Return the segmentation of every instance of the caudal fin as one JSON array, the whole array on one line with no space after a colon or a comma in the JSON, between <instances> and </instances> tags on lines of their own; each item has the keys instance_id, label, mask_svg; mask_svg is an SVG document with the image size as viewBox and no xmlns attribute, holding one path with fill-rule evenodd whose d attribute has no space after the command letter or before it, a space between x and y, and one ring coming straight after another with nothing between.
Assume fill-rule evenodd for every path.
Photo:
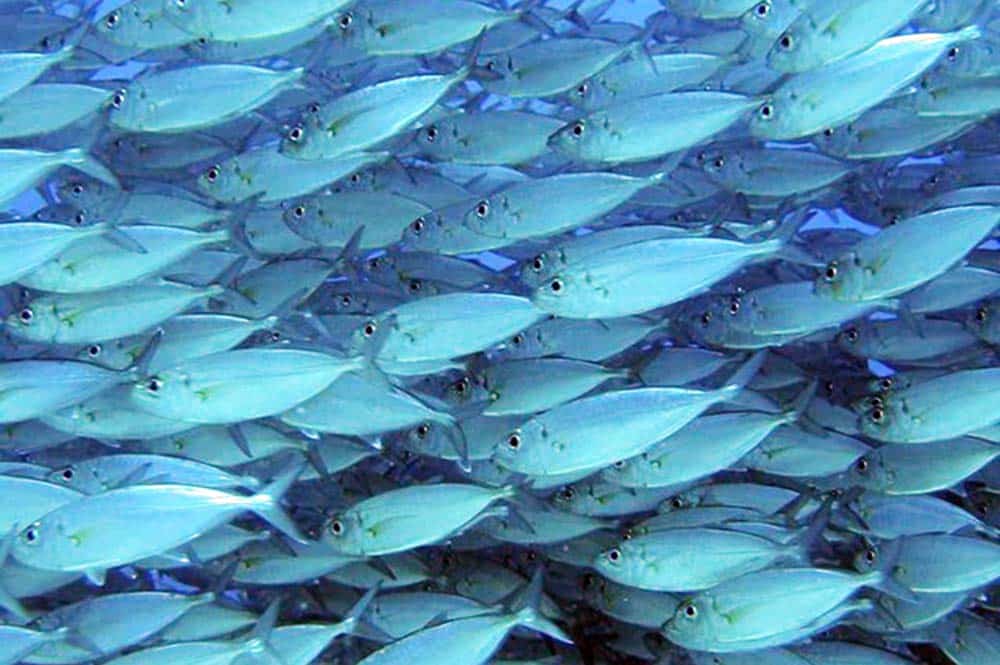
<instances>
[{"instance_id":1,"label":"caudal fin","mask_svg":"<svg viewBox=\"0 0 1000 665\"><path fill-rule=\"evenodd\" d=\"M117 188L120 188L120 184L117 178L110 170L81 148L72 148L59 154L64 164L98 180Z\"/></svg>"},{"instance_id":2,"label":"caudal fin","mask_svg":"<svg viewBox=\"0 0 1000 665\"><path fill-rule=\"evenodd\" d=\"M284 510L281 505L281 498L295 482L303 470L306 464L301 460L297 460L269 484L259 493L251 497L250 509L256 514L286 535L296 541L305 544L310 542Z\"/></svg>"},{"instance_id":3,"label":"caudal fin","mask_svg":"<svg viewBox=\"0 0 1000 665\"><path fill-rule=\"evenodd\" d=\"M544 569L540 565L535 571L529 583L514 595L511 610L516 614L518 625L529 628L566 644L573 644L572 639L559 627L540 613L539 609L542 597Z\"/></svg>"}]
</instances>

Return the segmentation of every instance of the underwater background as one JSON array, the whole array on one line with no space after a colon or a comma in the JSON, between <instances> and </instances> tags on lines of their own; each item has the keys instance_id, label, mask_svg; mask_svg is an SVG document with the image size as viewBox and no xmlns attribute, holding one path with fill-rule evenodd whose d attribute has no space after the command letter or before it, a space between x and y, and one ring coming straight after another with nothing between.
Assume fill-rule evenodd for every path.
<instances>
[{"instance_id":1,"label":"underwater background","mask_svg":"<svg viewBox=\"0 0 1000 665\"><path fill-rule=\"evenodd\" d=\"M0 665L504 664L817 665L1000 664L1000 362L1000 4L980 0L0 0Z\"/></svg>"}]
</instances>

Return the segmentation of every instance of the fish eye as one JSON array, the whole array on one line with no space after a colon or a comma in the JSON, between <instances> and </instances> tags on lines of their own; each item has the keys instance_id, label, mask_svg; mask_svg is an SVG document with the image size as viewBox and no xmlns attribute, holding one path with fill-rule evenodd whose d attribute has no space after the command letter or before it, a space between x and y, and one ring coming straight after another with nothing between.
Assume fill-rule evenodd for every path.
<instances>
[{"instance_id":1,"label":"fish eye","mask_svg":"<svg viewBox=\"0 0 1000 665\"><path fill-rule=\"evenodd\" d=\"M408 288L411 293L419 293L422 289L422 281L418 279L411 279L408 285Z\"/></svg>"},{"instance_id":2,"label":"fish eye","mask_svg":"<svg viewBox=\"0 0 1000 665\"><path fill-rule=\"evenodd\" d=\"M794 46L794 42L793 38L790 33L785 32L779 39L778 43L781 48L786 51L790 50Z\"/></svg>"},{"instance_id":3,"label":"fish eye","mask_svg":"<svg viewBox=\"0 0 1000 665\"><path fill-rule=\"evenodd\" d=\"M682 509L684 506L684 500L678 496L671 499L670 504L671 508L676 509Z\"/></svg>"},{"instance_id":4,"label":"fish eye","mask_svg":"<svg viewBox=\"0 0 1000 665\"><path fill-rule=\"evenodd\" d=\"M848 342L853 343L857 342L860 336L859 332L856 328L852 327L846 330L844 335Z\"/></svg>"},{"instance_id":5,"label":"fish eye","mask_svg":"<svg viewBox=\"0 0 1000 665\"><path fill-rule=\"evenodd\" d=\"M956 60L960 52L959 46L952 46L947 53L947 59L952 62Z\"/></svg>"},{"instance_id":6,"label":"fish eye","mask_svg":"<svg viewBox=\"0 0 1000 665\"><path fill-rule=\"evenodd\" d=\"M615 462L614 462L612 466L617 470L621 470L625 468L626 466L626 461L624 460L619 460Z\"/></svg>"},{"instance_id":7,"label":"fish eye","mask_svg":"<svg viewBox=\"0 0 1000 665\"><path fill-rule=\"evenodd\" d=\"M108 15L105 19L104 24L108 29L112 29L116 27L120 20L119 12L115 10Z\"/></svg>"},{"instance_id":8,"label":"fish eye","mask_svg":"<svg viewBox=\"0 0 1000 665\"><path fill-rule=\"evenodd\" d=\"M571 127L571 132L573 136L579 138L584 134L585 129L585 125L583 121L576 121Z\"/></svg>"},{"instance_id":9,"label":"fish eye","mask_svg":"<svg viewBox=\"0 0 1000 665\"><path fill-rule=\"evenodd\" d=\"M507 444L511 449L516 450L520 447L521 443L521 437L517 432L510 434L507 440Z\"/></svg>"},{"instance_id":10,"label":"fish eye","mask_svg":"<svg viewBox=\"0 0 1000 665\"><path fill-rule=\"evenodd\" d=\"M378 269L380 264L378 256L369 260L368 265L369 270L373 271Z\"/></svg>"},{"instance_id":11,"label":"fish eye","mask_svg":"<svg viewBox=\"0 0 1000 665\"><path fill-rule=\"evenodd\" d=\"M893 379L890 377L884 377L879 384L883 391L887 391L891 389L893 385Z\"/></svg>"},{"instance_id":12,"label":"fish eye","mask_svg":"<svg viewBox=\"0 0 1000 665\"><path fill-rule=\"evenodd\" d=\"M146 385L146 387L149 392L156 393L160 391L163 387L163 383L161 379L154 376L149 379Z\"/></svg>"},{"instance_id":13,"label":"fish eye","mask_svg":"<svg viewBox=\"0 0 1000 665\"><path fill-rule=\"evenodd\" d=\"M759 108L758 115L763 119L768 120L772 118L774 112L773 107L771 103L763 103Z\"/></svg>"},{"instance_id":14,"label":"fish eye","mask_svg":"<svg viewBox=\"0 0 1000 665\"><path fill-rule=\"evenodd\" d=\"M988 309L984 306L980 306L982 307L977 308L975 315L975 320L981 323L986 321L988 317Z\"/></svg>"},{"instance_id":15,"label":"fish eye","mask_svg":"<svg viewBox=\"0 0 1000 665\"><path fill-rule=\"evenodd\" d=\"M102 348L100 344L94 344L88 347L87 352L90 357L95 358L99 356L102 352Z\"/></svg>"},{"instance_id":16,"label":"fish eye","mask_svg":"<svg viewBox=\"0 0 1000 665\"><path fill-rule=\"evenodd\" d=\"M282 336L279 331L271 331L268 337L271 342L275 343L281 340Z\"/></svg>"},{"instance_id":17,"label":"fish eye","mask_svg":"<svg viewBox=\"0 0 1000 665\"><path fill-rule=\"evenodd\" d=\"M884 421L885 417L885 411L881 408L877 407L872 409L870 416L872 422L878 424Z\"/></svg>"},{"instance_id":18,"label":"fish eye","mask_svg":"<svg viewBox=\"0 0 1000 665\"><path fill-rule=\"evenodd\" d=\"M180 9L186 9L187 5L187 0L174 0L175 5Z\"/></svg>"},{"instance_id":19,"label":"fish eye","mask_svg":"<svg viewBox=\"0 0 1000 665\"><path fill-rule=\"evenodd\" d=\"M116 91L111 100L112 106L116 109L120 109L123 105L126 99L126 89L121 89Z\"/></svg>"},{"instance_id":20,"label":"fish eye","mask_svg":"<svg viewBox=\"0 0 1000 665\"><path fill-rule=\"evenodd\" d=\"M724 157L720 156L721 157L717 157L714 161L713 164L715 168L720 169L724 167L725 163Z\"/></svg>"},{"instance_id":21,"label":"fish eye","mask_svg":"<svg viewBox=\"0 0 1000 665\"><path fill-rule=\"evenodd\" d=\"M710 311L706 311L700 316L700 321L703 326L708 326L711 322L712 318L712 314Z\"/></svg>"},{"instance_id":22,"label":"fish eye","mask_svg":"<svg viewBox=\"0 0 1000 665\"><path fill-rule=\"evenodd\" d=\"M62 471L60 475L63 479L68 481L73 479L74 475L73 469L68 467Z\"/></svg>"},{"instance_id":23,"label":"fish eye","mask_svg":"<svg viewBox=\"0 0 1000 665\"><path fill-rule=\"evenodd\" d=\"M377 329L377 323L373 320L366 323L363 328L363 333L365 337L372 337L375 333Z\"/></svg>"},{"instance_id":24,"label":"fish eye","mask_svg":"<svg viewBox=\"0 0 1000 665\"><path fill-rule=\"evenodd\" d=\"M25 307L19 312L18 317L22 323L30 323L33 319L34 314L31 308Z\"/></svg>"},{"instance_id":25,"label":"fish eye","mask_svg":"<svg viewBox=\"0 0 1000 665\"><path fill-rule=\"evenodd\" d=\"M303 137L304 133L304 129L300 126L294 126L289 132L287 137L290 141L294 143L298 143Z\"/></svg>"},{"instance_id":26,"label":"fish eye","mask_svg":"<svg viewBox=\"0 0 1000 665\"><path fill-rule=\"evenodd\" d=\"M856 466L857 470L861 473L866 473L869 468L870 464L866 457L861 457L857 462Z\"/></svg>"},{"instance_id":27,"label":"fish eye","mask_svg":"<svg viewBox=\"0 0 1000 665\"><path fill-rule=\"evenodd\" d=\"M544 268L544 258L540 255L534 258L531 264L531 267L534 271L539 272Z\"/></svg>"},{"instance_id":28,"label":"fish eye","mask_svg":"<svg viewBox=\"0 0 1000 665\"><path fill-rule=\"evenodd\" d=\"M453 387L456 392L460 394L464 394L469 388L469 381L467 377L463 377L463 378L456 382Z\"/></svg>"},{"instance_id":29,"label":"fish eye","mask_svg":"<svg viewBox=\"0 0 1000 665\"><path fill-rule=\"evenodd\" d=\"M299 205L292 209L294 210L292 211L294 218L301 219L306 214L306 209L303 205Z\"/></svg>"},{"instance_id":30,"label":"fish eye","mask_svg":"<svg viewBox=\"0 0 1000 665\"><path fill-rule=\"evenodd\" d=\"M308 105L307 110L310 114L317 114L320 110L320 106L318 102L313 102Z\"/></svg>"},{"instance_id":31,"label":"fish eye","mask_svg":"<svg viewBox=\"0 0 1000 665\"><path fill-rule=\"evenodd\" d=\"M770 4L767 2L760 2L755 6L754 11L757 16L762 17L766 17L770 12Z\"/></svg>"},{"instance_id":32,"label":"fish eye","mask_svg":"<svg viewBox=\"0 0 1000 665\"><path fill-rule=\"evenodd\" d=\"M621 558L621 550L615 548L608 551L607 556L608 560L613 563L618 562Z\"/></svg>"},{"instance_id":33,"label":"fish eye","mask_svg":"<svg viewBox=\"0 0 1000 665\"><path fill-rule=\"evenodd\" d=\"M833 381L825 381L824 388L827 394L830 395L834 394L836 386Z\"/></svg>"},{"instance_id":34,"label":"fish eye","mask_svg":"<svg viewBox=\"0 0 1000 665\"><path fill-rule=\"evenodd\" d=\"M71 190L73 194L78 196L84 193L86 187L81 183L76 183L72 186Z\"/></svg>"},{"instance_id":35,"label":"fish eye","mask_svg":"<svg viewBox=\"0 0 1000 665\"><path fill-rule=\"evenodd\" d=\"M215 183L221 174L221 166L216 165L209 168L206 173L206 179L211 183Z\"/></svg>"},{"instance_id":36,"label":"fish eye","mask_svg":"<svg viewBox=\"0 0 1000 665\"><path fill-rule=\"evenodd\" d=\"M571 500L575 495L575 491L571 486L566 486L561 490L560 494L563 499L567 500Z\"/></svg>"},{"instance_id":37,"label":"fish eye","mask_svg":"<svg viewBox=\"0 0 1000 665\"><path fill-rule=\"evenodd\" d=\"M350 180L353 184L357 184L361 182L362 177L360 173L355 173L351 175Z\"/></svg>"},{"instance_id":38,"label":"fish eye","mask_svg":"<svg viewBox=\"0 0 1000 665\"><path fill-rule=\"evenodd\" d=\"M416 429L416 433L419 439L424 439L427 437L430 432L430 426L426 423L421 423Z\"/></svg>"},{"instance_id":39,"label":"fish eye","mask_svg":"<svg viewBox=\"0 0 1000 665\"><path fill-rule=\"evenodd\" d=\"M487 70L491 72L495 72L496 68L496 64L494 60L489 60L486 64L485 66Z\"/></svg>"},{"instance_id":40,"label":"fish eye","mask_svg":"<svg viewBox=\"0 0 1000 665\"><path fill-rule=\"evenodd\" d=\"M728 310L731 315L735 315L739 312L741 307L741 303L739 299L733 299L731 302Z\"/></svg>"},{"instance_id":41,"label":"fish eye","mask_svg":"<svg viewBox=\"0 0 1000 665\"><path fill-rule=\"evenodd\" d=\"M518 332L512 339L512 343L517 346L518 346L524 343L524 335Z\"/></svg>"},{"instance_id":42,"label":"fish eye","mask_svg":"<svg viewBox=\"0 0 1000 665\"><path fill-rule=\"evenodd\" d=\"M28 543L32 543L36 541L39 537L38 528L37 524L33 525L27 529L24 534L25 539Z\"/></svg>"},{"instance_id":43,"label":"fish eye","mask_svg":"<svg viewBox=\"0 0 1000 665\"><path fill-rule=\"evenodd\" d=\"M342 306L347 307L351 305L352 301L352 297L348 294L344 294L340 300Z\"/></svg>"},{"instance_id":44,"label":"fish eye","mask_svg":"<svg viewBox=\"0 0 1000 665\"><path fill-rule=\"evenodd\" d=\"M425 227L425 221L423 217L419 217L411 223L410 227L413 232L418 235L421 234Z\"/></svg>"},{"instance_id":45,"label":"fish eye","mask_svg":"<svg viewBox=\"0 0 1000 665\"><path fill-rule=\"evenodd\" d=\"M589 89L589 85L585 82L583 82L577 87L576 91L579 96L583 97L588 93Z\"/></svg>"},{"instance_id":46,"label":"fish eye","mask_svg":"<svg viewBox=\"0 0 1000 665\"><path fill-rule=\"evenodd\" d=\"M698 613L696 606L692 603L688 603L683 607L683 612L684 616L690 619L693 619L697 617Z\"/></svg>"},{"instance_id":47,"label":"fish eye","mask_svg":"<svg viewBox=\"0 0 1000 665\"><path fill-rule=\"evenodd\" d=\"M823 135L826 137L832 137L836 131L832 128L827 128L823 131Z\"/></svg>"},{"instance_id":48,"label":"fish eye","mask_svg":"<svg viewBox=\"0 0 1000 665\"><path fill-rule=\"evenodd\" d=\"M78 212L74 217L74 223L78 225L83 225L86 220L86 215L82 212Z\"/></svg>"},{"instance_id":49,"label":"fish eye","mask_svg":"<svg viewBox=\"0 0 1000 665\"><path fill-rule=\"evenodd\" d=\"M562 291L564 286L563 282L558 278L554 278L550 283L550 290L554 293L558 293Z\"/></svg>"},{"instance_id":50,"label":"fish eye","mask_svg":"<svg viewBox=\"0 0 1000 665\"><path fill-rule=\"evenodd\" d=\"M439 133L438 129L434 125L430 125L426 130L425 134L427 141L431 143L435 142L437 138Z\"/></svg>"},{"instance_id":51,"label":"fish eye","mask_svg":"<svg viewBox=\"0 0 1000 665\"><path fill-rule=\"evenodd\" d=\"M823 274L825 281L830 282L836 279L839 271L839 267L837 261L831 261L826 267Z\"/></svg>"},{"instance_id":52,"label":"fish eye","mask_svg":"<svg viewBox=\"0 0 1000 665\"><path fill-rule=\"evenodd\" d=\"M877 551L873 548L867 548L864 553L864 560L869 564L873 564L877 559Z\"/></svg>"},{"instance_id":53,"label":"fish eye","mask_svg":"<svg viewBox=\"0 0 1000 665\"><path fill-rule=\"evenodd\" d=\"M332 534L336 536L342 535L344 531L344 526L340 520L335 520L331 522L329 529Z\"/></svg>"},{"instance_id":54,"label":"fish eye","mask_svg":"<svg viewBox=\"0 0 1000 665\"><path fill-rule=\"evenodd\" d=\"M480 218L485 218L489 213L489 203L484 200L478 203L475 209L476 215Z\"/></svg>"},{"instance_id":55,"label":"fish eye","mask_svg":"<svg viewBox=\"0 0 1000 665\"><path fill-rule=\"evenodd\" d=\"M884 402L880 396L876 395L871 397L869 403L872 408L884 408Z\"/></svg>"}]
</instances>

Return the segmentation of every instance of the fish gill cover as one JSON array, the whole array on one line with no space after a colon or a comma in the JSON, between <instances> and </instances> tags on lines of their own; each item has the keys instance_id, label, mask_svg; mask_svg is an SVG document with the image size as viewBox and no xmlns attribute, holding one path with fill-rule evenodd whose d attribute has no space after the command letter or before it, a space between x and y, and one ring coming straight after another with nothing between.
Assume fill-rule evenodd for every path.
<instances>
[{"instance_id":1,"label":"fish gill cover","mask_svg":"<svg viewBox=\"0 0 1000 665\"><path fill-rule=\"evenodd\" d=\"M1000 8L986 0L0 0L0 665L310 665L636 664L687 665L994 665L1000 662L997 580L1000 575L1000 122Z\"/></svg>"}]
</instances>

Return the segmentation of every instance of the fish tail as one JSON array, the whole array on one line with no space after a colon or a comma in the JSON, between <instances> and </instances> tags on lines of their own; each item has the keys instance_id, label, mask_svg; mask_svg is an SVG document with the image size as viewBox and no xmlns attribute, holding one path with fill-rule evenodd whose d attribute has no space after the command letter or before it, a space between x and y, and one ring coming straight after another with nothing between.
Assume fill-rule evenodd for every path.
<instances>
[{"instance_id":1,"label":"fish tail","mask_svg":"<svg viewBox=\"0 0 1000 665\"><path fill-rule=\"evenodd\" d=\"M805 413L813 398L818 382L814 379L800 392L784 412L784 418L785 422L794 422L802 417Z\"/></svg>"},{"instance_id":2,"label":"fish tail","mask_svg":"<svg viewBox=\"0 0 1000 665\"><path fill-rule=\"evenodd\" d=\"M295 482L305 466L305 462L298 460L290 466L257 494L253 495L250 499L250 510L291 538L301 543L309 542L281 506L281 498Z\"/></svg>"},{"instance_id":3,"label":"fish tail","mask_svg":"<svg viewBox=\"0 0 1000 665\"><path fill-rule=\"evenodd\" d=\"M517 625L527 627L564 643L571 644L572 640L565 632L550 620L542 615L539 610L542 597L544 568L539 566L526 586L516 593L512 610L515 614Z\"/></svg>"},{"instance_id":4,"label":"fish tail","mask_svg":"<svg viewBox=\"0 0 1000 665\"><path fill-rule=\"evenodd\" d=\"M91 155L80 147L65 150L60 154L65 164L87 175L103 182L117 188L120 188L120 184L116 176L105 166L98 161Z\"/></svg>"},{"instance_id":5,"label":"fish tail","mask_svg":"<svg viewBox=\"0 0 1000 665\"><path fill-rule=\"evenodd\" d=\"M727 381L722 391L732 394L736 394L744 388L757 373L767 357L767 350L761 350L752 355Z\"/></svg>"},{"instance_id":6,"label":"fish tail","mask_svg":"<svg viewBox=\"0 0 1000 665\"><path fill-rule=\"evenodd\" d=\"M952 36L951 43L958 42L972 41L981 38L983 35L983 30L979 25L973 24L949 34Z\"/></svg>"}]
</instances>

